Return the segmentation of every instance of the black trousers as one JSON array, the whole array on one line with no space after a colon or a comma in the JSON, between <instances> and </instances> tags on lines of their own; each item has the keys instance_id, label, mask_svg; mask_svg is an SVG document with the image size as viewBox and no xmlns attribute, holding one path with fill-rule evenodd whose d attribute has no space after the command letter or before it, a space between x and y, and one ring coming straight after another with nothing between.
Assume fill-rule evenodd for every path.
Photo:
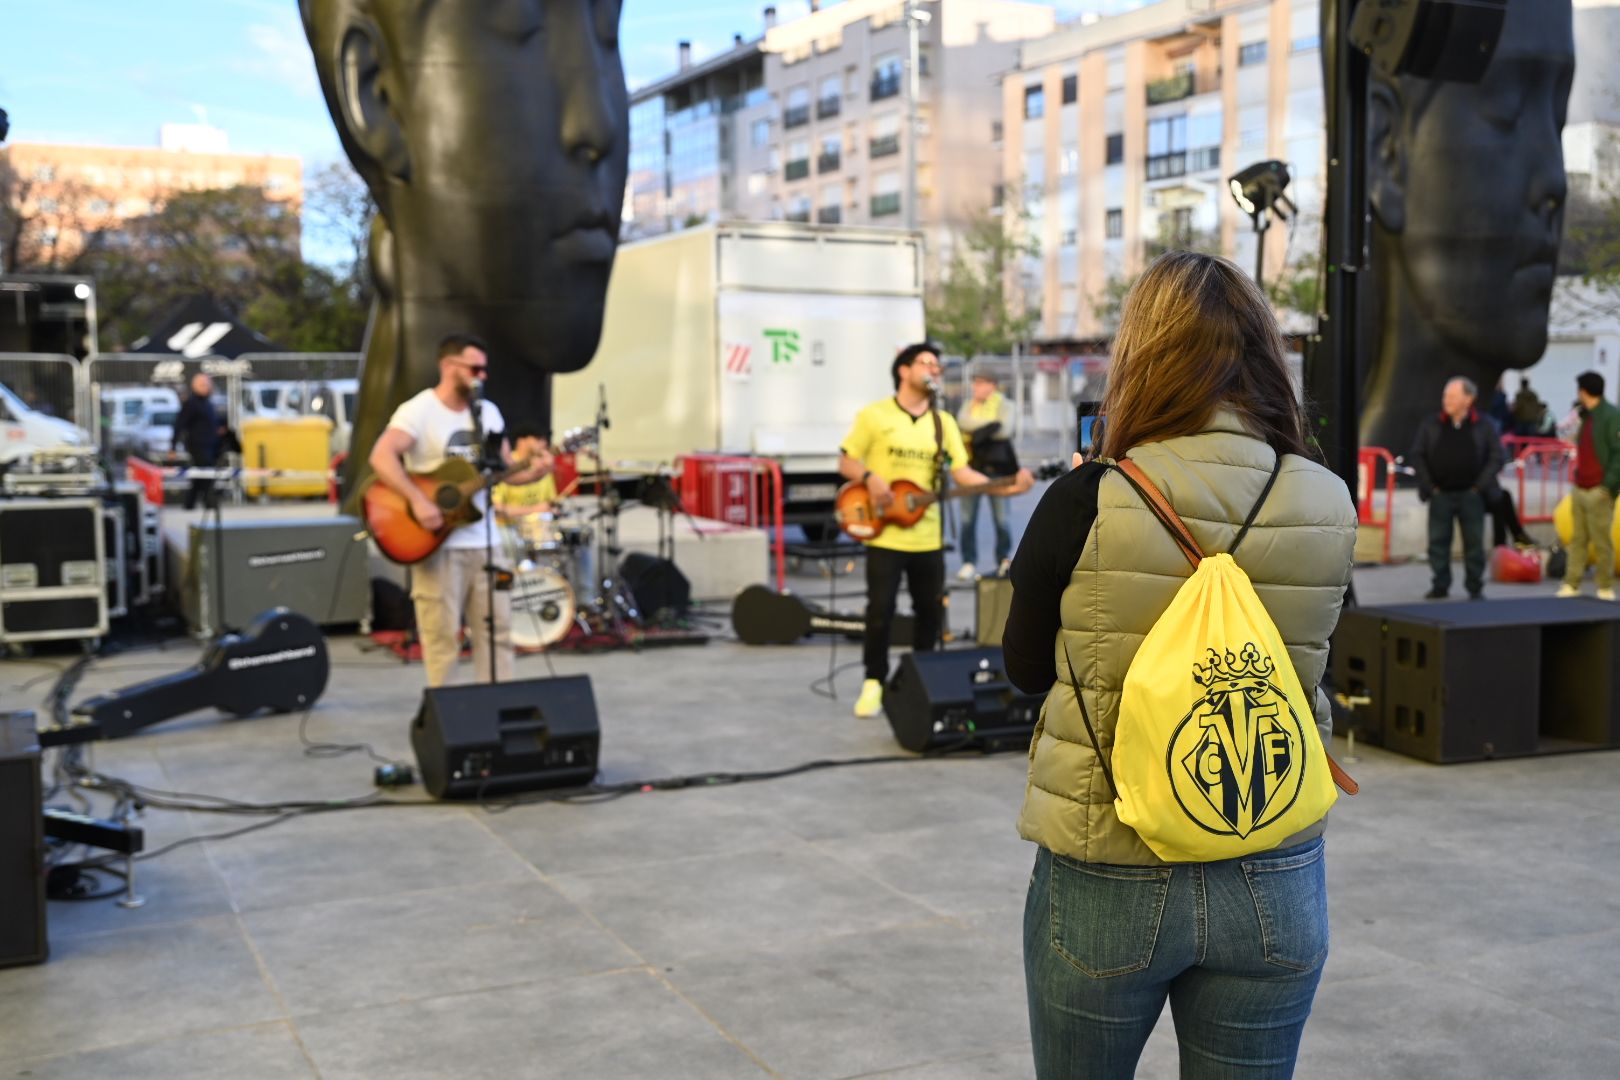
<instances>
[{"instance_id":1,"label":"black trousers","mask_svg":"<svg viewBox=\"0 0 1620 1080\"><path fill-rule=\"evenodd\" d=\"M866 556L867 602L863 653L866 679L886 680L889 672L888 651L897 597L903 575L908 584L914 615L914 651L930 651L936 648L943 623L943 601L945 585L944 551L904 552L868 546Z\"/></svg>"}]
</instances>

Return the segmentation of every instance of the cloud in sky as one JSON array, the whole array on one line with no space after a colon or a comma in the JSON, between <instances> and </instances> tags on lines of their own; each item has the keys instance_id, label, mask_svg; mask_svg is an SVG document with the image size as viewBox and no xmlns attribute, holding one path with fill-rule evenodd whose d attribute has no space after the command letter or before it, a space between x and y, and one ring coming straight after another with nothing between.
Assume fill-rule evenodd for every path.
<instances>
[{"instance_id":1,"label":"cloud in sky","mask_svg":"<svg viewBox=\"0 0 1620 1080\"><path fill-rule=\"evenodd\" d=\"M255 22L245 28L253 54L245 66L248 70L281 84L301 98L317 98L320 92L312 58L300 21L291 11L285 11L272 22Z\"/></svg>"}]
</instances>

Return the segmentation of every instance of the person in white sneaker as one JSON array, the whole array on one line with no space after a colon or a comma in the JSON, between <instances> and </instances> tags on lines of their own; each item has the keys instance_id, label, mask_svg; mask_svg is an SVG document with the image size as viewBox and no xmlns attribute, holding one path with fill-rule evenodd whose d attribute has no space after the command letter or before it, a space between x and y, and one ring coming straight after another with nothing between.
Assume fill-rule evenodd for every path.
<instances>
[{"instance_id":1,"label":"person in white sneaker","mask_svg":"<svg viewBox=\"0 0 1620 1080\"><path fill-rule=\"evenodd\" d=\"M1600 373L1585 372L1576 379L1580 416L1572 491L1573 530L1564 582L1556 595L1560 597L1577 597L1589 558L1593 561L1598 599L1614 601L1615 556L1612 532L1616 495L1620 490L1620 410L1603 399L1605 381Z\"/></svg>"},{"instance_id":2,"label":"person in white sneaker","mask_svg":"<svg viewBox=\"0 0 1620 1080\"><path fill-rule=\"evenodd\" d=\"M841 445L840 471L846 480L866 485L880 514L893 502L890 482L905 479L931 490L938 488L945 471L959 485L983 484L990 479L967 465L968 455L955 419L935 407L935 390L940 371L937 347L921 342L902 349L890 368L897 393L862 409ZM934 650L940 638L944 616L945 569L940 508L937 503L911 528L888 523L877 536L865 541L867 601L863 642L865 679L853 712L858 718L874 717L882 711L882 695L889 668L888 650L895 607L902 576L908 584L914 615L913 647L917 651ZM1019 472L1007 495L1027 491L1034 483L1027 470Z\"/></svg>"},{"instance_id":3,"label":"person in white sneaker","mask_svg":"<svg viewBox=\"0 0 1620 1080\"><path fill-rule=\"evenodd\" d=\"M1011 441L1011 412L1006 399L999 391L992 375L982 369L972 374L971 395L959 411L958 422L967 442L970 463L975 470L991 478L1016 476L1019 466ZM1011 504L992 495L974 495L966 498L962 507L959 540L963 564L957 576L962 581L973 581L977 576L977 528L981 504L988 500L995 534L995 557L998 576L1005 576L1012 551L1012 537L1009 520Z\"/></svg>"}]
</instances>

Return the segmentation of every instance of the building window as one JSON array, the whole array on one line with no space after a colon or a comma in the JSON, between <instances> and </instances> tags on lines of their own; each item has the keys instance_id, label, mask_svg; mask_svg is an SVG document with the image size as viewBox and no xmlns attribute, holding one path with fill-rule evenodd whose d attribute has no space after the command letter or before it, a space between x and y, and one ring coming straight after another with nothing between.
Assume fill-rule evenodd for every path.
<instances>
[{"instance_id":1,"label":"building window","mask_svg":"<svg viewBox=\"0 0 1620 1080\"><path fill-rule=\"evenodd\" d=\"M758 196L763 194L768 190L770 172L763 170L750 172L747 181L747 191L750 196Z\"/></svg>"},{"instance_id":2,"label":"building window","mask_svg":"<svg viewBox=\"0 0 1620 1080\"><path fill-rule=\"evenodd\" d=\"M1121 164L1124 159L1124 134L1109 134L1106 139L1105 158L1105 164L1110 165Z\"/></svg>"},{"instance_id":3,"label":"building window","mask_svg":"<svg viewBox=\"0 0 1620 1080\"><path fill-rule=\"evenodd\" d=\"M874 178L870 216L879 217L897 214L902 210L901 196L901 177L899 172L892 171L879 174Z\"/></svg>"},{"instance_id":4,"label":"building window","mask_svg":"<svg viewBox=\"0 0 1620 1080\"><path fill-rule=\"evenodd\" d=\"M898 53L889 53L878 57L874 64L870 94L871 100L876 101L900 95L903 72L902 62Z\"/></svg>"},{"instance_id":5,"label":"building window","mask_svg":"<svg viewBox=\"0 0 1620 1080\"><path fill-rule=\"evenodd\" d=\"M809 145L807 141L800 140L790 144L784 172L785 180L792 181L802 179L810 174Z\"/></svg>"},{"instance_id":6,"label":"building window","mask_svg":"<svg viewBox=\"0 0 1620 1080\"><path fill-rule=\"evenodd\" d=\"M900 122L898 113L889 113L875 118L872 127L868 154L873 158L877 158L897 154L900 149Z\"/></svg>"},{"instance_id":7,"label":"building window","mask_svg":"<svg viewBox=\"0 0 1620 1080\"><path fill-rule=\"evenodd\" d=\"M817 169L818 173L823 173L835 171L841 167L841 137L837 134L831 134L822 136L820 152L818 156Z\"/></svg>"},{"instance_id":8,"label":"building window","mask_svg":"<svg viewBox=\"0 0 1620 1080\"><path fill-rule=\"evenodd\" d=\"M1317 50L1320 46L1320 34L1312 34L1293 39L1291 46L1292 52L1299 53Z\"/></svg>"},{"instance_id":9,"label":"building window","mask_svg":"<svg viewBox=\"0 0 1620 1080\"><path fill-rule=\"evenodd\" d=\"M837 116L841 108L841 77L835 74L822 78L819 85L817 104L817 117L823 119Z\"/></svg>"},{"instance_id":10,"label":"building window","mask_svg":"<svg viewBox=\"0 0 1620 1080\"><path fill-rule=\"evenodd\" d=\"M1123 237L1123 209L1108 209L1105 215L1105 238L1110 239L1119 239Z\"/></svg>"},{"instance_id":11,"label":"building window","mask_svg":"<svg viewBox=\"0 0 1620 1080\"><path fill-rule=\"evenodd\" d=\"M1187 115L1179 115L1158 118L1149 122L1147 133L1148 156L1146 162L1147 179L1151 180L1184 175L1186 171Z\"/></svg>"},{"instance_id":12,"label":"building window","mask_svg":"<svg viewBox=\"0 0 1620 1080\"><path fill-rule=\"evenodd\" d=\"M1001 143L1004 138L1004 128L1003 121L999 120L992 120L991 142L996 143Z\"/></svg>"},{"instance_id":13,"label":"building window","mask_svg":"<svg viewBox=\"0 0 1620 1080\"><path fill-rule=\"evenodd\" d=\"M1037 85L1033 86L1026 86L1024 94L1024 119L1038 119L1044 117L1044 87Z\"/></svg>"},{"instance_id":14,"label":"building window","mask_svg":"<svg viewBox=\"0 0 1620 1080\"><path fill-rule=\"evenodd\" d=\"M757 149L769 144L771 136L771 125L768 119L755 120L751 127L751 142L753 147Z\"/></svg>"},{"instance_id":15,"label":"building window","mask_svg":"<svg viewBox=\"0 0 1620 1080\"><path fill-rule=\"evenodd\" d=\"M1268 42L1263 40L1241 45L1238 54L1238 62L1240 67L1244 67L1264 63L1268 54Z\"/></svg>"},{"instance_id":16,"label":"building window","mask_svg":"<svg viewBox=\"0 0 1620 1080\"><path fill-rule=\"evenodd\" d=\"M810 121L810 92L808 86L800 86L792 89L787 93L783 117L783 127L789 129L806 124Z\"/></svg>"},{"instance_id":17,"label":"building window","mask_svg":"<svg viewBox=\"0 0 1620 1080\"><path fill-rule=\"evenodd\" d=\"M811 202L808 196L801 195L791 198L788 202L785 216L787 221L806 223L810 221L811 215Z\"/></svg>"},{"instance_id":18,"label":"building window","mask_svg":"<svg viewBox=\"0 0 1620 1080\"><path fill-rule=\"evenodd\" d=\"M1062 81L1061 101L1063 105L1076 104L1078 97L1078 75L1066 75Z\"/></svg>"}]
</instances>

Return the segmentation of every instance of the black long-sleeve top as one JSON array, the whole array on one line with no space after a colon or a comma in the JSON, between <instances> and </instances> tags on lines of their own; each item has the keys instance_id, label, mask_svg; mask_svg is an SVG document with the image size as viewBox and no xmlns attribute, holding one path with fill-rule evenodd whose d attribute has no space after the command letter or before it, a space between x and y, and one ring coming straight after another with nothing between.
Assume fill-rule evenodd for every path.
<instances>
[{"instance_id":1,"label":"black long-sleeve top","mask_svg":"<svg viewBox=\"0 0 1620 1080\"><path fill-rule=\"evenodd\" d=\"M1108 466L1092 461L1062 476L1045 492L1035 510L1014 557L1010 571L1013 593L1002 643L1006 674L1015 686L1029 694L1045 693L1056 681L1054 642L1060 626L1060 602L1097 516L1099 486Z\"/></svg>"},{"instance_id":2,"label":"black long-sleeve top","mask_svg":"<svg viewBox=\"0 0 1620 1080\"><path fill-rule=\"evenodd\" d=\"M190 394L182 404L174 423L173 444L184 447L196 465L212 465L217 453L220 434L220 423L213 403L209 396Z\"/></svg>"}]
</instances>

